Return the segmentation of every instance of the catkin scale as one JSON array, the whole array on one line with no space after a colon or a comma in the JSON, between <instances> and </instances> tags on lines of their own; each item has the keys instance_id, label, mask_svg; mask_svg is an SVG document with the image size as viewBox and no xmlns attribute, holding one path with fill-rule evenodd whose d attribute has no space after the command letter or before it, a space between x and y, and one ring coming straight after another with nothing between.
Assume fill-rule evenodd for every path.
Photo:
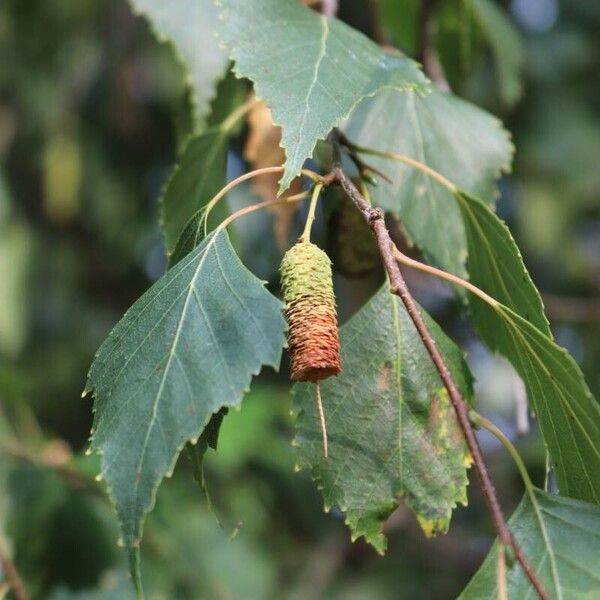
<instances>
[{"instance_id":1,"label":"catkin scale","mask_svg":"<svg viewBox=\"0 0 600 600\"><path fill-rule=\"evenodd\" d=\"M331 264L327 254L317 246L309 242L299 242L285 253L281 266L281 280L285 306L285 314L288 325L288 342L291 365L290 378L295 381L316 382L341 372L340 346L339 342L335 301L333 290Z\"/></svg>"}]
</instances>

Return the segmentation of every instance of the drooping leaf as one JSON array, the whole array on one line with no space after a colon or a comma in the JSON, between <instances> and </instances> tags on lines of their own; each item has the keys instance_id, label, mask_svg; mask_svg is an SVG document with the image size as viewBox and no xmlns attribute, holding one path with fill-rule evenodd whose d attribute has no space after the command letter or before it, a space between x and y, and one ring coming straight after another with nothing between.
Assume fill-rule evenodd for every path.
<instances>
[{"instance_id":1,"label":"drooping leaf","mask_svg":"<svg viewBox=\"0 0 600 600\"><path fill-rule=\"evenodd\" d=\"M600 504L600 405L592 396L578 366L569 354L553 342L540 298L526 270L516 245L508 229L493 212L480 201L460 191L456 197L464 216L469 252L468 266L471 282L501 302L495 309L475 296L471 296L470 302L474 323L478 332L489 346L509 359L525 383L529 400L537 416L544 439L550 453L561 494Z\"/></svg>"},{"instance_id":2,"label":"drooping leaf","mask_svg":"<svg viewBox=\"0 0 600 600\"><path fill-rule=\"evenodd\" d=\"M501 304L498 309L498 324L495 328L498 350L509 359L525 383L528 398L537 417L544 439L549 451L561 494L590 502L600 503L600 405L592 395L577 364L569 354L527 321Z\"/></svg>"},{"instance_id":3,"label":"drooping leaf","mask_svg":"<svg viewBox=\"0 0 600 600\"><path fill-rule=\"evenodd\" d=\"M199 246L158 281L125 315L101 347L90 370L86 391L93 391L95 398L95 416L91 446L102 455L102 477L106 480L121 522L124 542L134 557L139 542L144 515L152 508L155 492L162 478L171 473L180 450L187 441L197 439L213 414L223 407L238 405L252 378L265 365L278 366L284 341L284 324L280 304L239 261L224 230L217 230L209 235Z\"/></svg>"},{"instance_id":4,"label":"drooping leaf","mask_svg":"<svg viewBox=\"0 0 600 600\"><path fill-rule=\"evenodd\" d=\"M469 254L468 263L472 281L500 302L521 316L550 338L552 337L539 292L534 285L524 264L519 250L508 228L489 207L477 198L463 191L458 191L456 197L464 224ZM494 324L487 321L490 311L478 302L472 305L474 319L478 332L492 349L497 350Z\"/></svg>"},{"instance_id":5,"label":"drooping leaf","mask_svg":"<svg viewBox=\"0 0 600 600\"><path fill-rule=\"evenodd\" d=\"M522 73L525 61L525 52L521 36L502 9L496 4L495 0L469 0L468 4L484 35L490 47L494 59L500 94L504 103L511 105L518 101L523 94Z\"/></svg>"},{"instance_id":6,"label":"drooping leaf","mask_svg":"<svg viewBox=\"0 0 600 600\"><path fill-rule=\"evenodd\" d=\"M550 597L565 600L577 600L600 597L600 572L598 568L600 561L600 507L550 494L535 489L533 499L527 494L509 521L510 528L542 581ZM460 600L493 600L497 599L496 568L497 545L494 545L486 560L460 596ZM507 570L508 600L519 600L535 596L535 592L516 560Z\"/></svg>"},{"instance_id":7,"label":"drooping leaf","mask_svg":"<svg viewBox=\"0 0 600 600\"><path fill-rule=\"evenodd\" d=\"M212 0L173 0L166 2L159 0L129 0L134 11L146 17L157 37L162 41L169 41L173 46L188 75L188 82L193 91L196 116L200 121L207 115L211 101L214 96L217 82L226 72L228 61L227 53L218 45L215 35L218 24L217 11Z\"/></svg>"},{"instance_id":8,"label":"drooping leaf","mask_svg":"<svg viewBox=\"0 0 600 600\"><path fill-rule=\"evenodd\" d=\"M359 101L385 87L423 92L427 91L427 81L415 62L401 55L386 53L364 36L336 19L319 15L296 0L217 0L221 9L220 37L230 49L238 75L253 80L258 97L267 102L273 113L274 122L282 127L282 145L286 151L286 170L280 182L280 191L285 190L300 171L305 159L311 156L317 140L324 138L332 128L348 115Z\"/></svg>"},{"instance_id":9,"label":"drooping leaf","mask_svg":"<svg viewBox=\"0 0 600 600\"><path fill-rule=\"evenodd\" d=\"M380 552L385 551L386 541L382 532L383 524L398 505L398 497L405 496L427 534L447 530L452 510L458 502L466 504L467 467L470 459L452 407L438 374L431 362L419 336L399 299L385 287L341 329L343 374L322 382L321 387L329 439L329 459L324 461L319 422L315 405L315 386L309 383L296 387L295 408L299 412L296 443L299 448L299 467L311 467L315 481L323 493L326 510L335 505L344 511L354 539L362 536ZM460 351L429 317L423 315L465 398L471 398L471 378Z\"/></svg>"},{"instance_id":10,"label":"drooping leaf","mask_svg":"<svg viewBox=\"0 0 600 600\"><path fill-rule=\"evenodd\" d=\"M373 98L363 101L353 113L345 126L345 132L352 141L358 145L405 154L441 173L460 187L492 203L498 194L496 179L510 168L513 149L509 136L498 120L480 109L450 94L434 90L426 98L384 89ZM373 191L373 200L380 206L400 218L409 235L431 261L451 272L465 277L466 241L460 212L453 201L451 193L414 168L386 159L369 157L369 162L381 169L393 180L391 184L381 180Z\"/></svg>"}]
</instances>

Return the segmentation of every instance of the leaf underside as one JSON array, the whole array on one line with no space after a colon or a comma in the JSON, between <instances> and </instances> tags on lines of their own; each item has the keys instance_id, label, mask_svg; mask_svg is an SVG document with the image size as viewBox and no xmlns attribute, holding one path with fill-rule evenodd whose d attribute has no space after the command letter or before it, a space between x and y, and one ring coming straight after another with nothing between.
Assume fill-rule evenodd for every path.
<instances>
[{"instance_id":1,"label":"leaf underside","mask_svg":"<svg viewBox=\"0 0 600 600\"><path fill-rule=\"evenodd\" d=\"M600 508L586 503L548 494L540 490L534 490L535 503L526 495L509 521L510 528L544 585L550 597L563 600L597 599L600 585ZM494 545L486 560L460 596L460 600L493 600L497 599L496 568L497 545ZM519 600L537 597L533 589L517 561L507 568L507 587L509 600Z\"/></svg>"},{"instance_id":2,"label":"leaf underside","mask_svg":"<svg viewBox=\"0 0 600 600\"><path fill-rule=\"evenodd\" d=\"M187 78L192 90L196 116L201 121L208 113L211 101L214 96L217 82L225 75L228 63L227 55L217 42L215 35L218 20L217 11L212 0L171 0L167 2L160 0L130 0L133 10L147 18L158 38L162 40L171 42L179 58L187 72Z\"/></svg>"},{"instance_id":3,"label":"leaf underside","mask_svg":"<svg viewBox=\"0 0 600 600\"><path fill-rule=\"evenodd\" d=\"M258 97L267 102L271 108L274 122L282 127L281 144L286 151L285 171L280 183L280 192L284 191L300 171L305 160L311 156L317 141L324 138L332 128L348 115L359 101L386 86L425 93L429 84L415 62L401 55L385 53L365 36L336 19L319 15L296 0L216 0L221 9L220 37L230 50L237 74L252 80Z\"/></svg>"},{"instance_id":4,"label":"leaf underside","mask_svg":"<svg viewBox=\"0 0 600 600\"><path fill-rule=\"evenodd\" d=\"M298 412L297 437L299 467L311 467L314 478L322 492L326 509L336 505L345 512L354 539L362 536L380 552L385 551L386 541L382 532L383 524L398 505L398 498L403 495L417 515L425 532L430 535L447 530L452 510L458 502L466 504L467 467L470 459L448 397L419 337L400 300L384 287L341 330L343 373L321 383L329 440L329 459L324 461L319 422L315 405L315 385L299 384L295 389L295 408ZM471 378L460 351L441 331L431 319L424 315L431 332L466 398L471 398Z\"/></svg>"},{"instance_id":5,"label":"leaf underside","mask_svg":"<svg viewBox=\"0 0 600 600\"><path fill-rule=\"evenodd\" d=\"M91 448L102 455L102 478L106 480L121 522L124 544L131 549L138 545L144 516L152 507L156 490L162 478L171 473L181 448L189 440L196 440L213 414L223 407L238 405L251 381L264 364L278 368L284 340L284 325L280 302L267 291L262 283L244 267L233 250L226 231L216 230L147 291L124 316L101 347L90 370L86 392L93 391L95 416Z\"/></svg>"},{"instance_id":6,"label":"leaf underside","mask_svg":"<svg viewBox=\"0 0 600 600\"><path fill-rule=\"evenodd\" d=\"M350 140L359 145L403 154L422 162L444 175L457 185L482 198L490 205L498 195L496 180L502 172L509 170L514 149L507 131L503 129L500 121L477 107L450 94L434 90L424 98L414 94L403 94L393 90L383 90L374 97L363 101L351 115L344 129ZM465 263L467 256L466 240L461 215L451 193L422 172L398 162L383 158L368 157L368 162L379 168L392 179L393 184L380 179L372 192L374 202L400 219L410 238L422 249L429 260L444 269L460 276L466 276Z\"/></svg>"},{"instance_id":7,"label":"leaf underside","mask_svg":"<svg viewBox=\"0 0 600 600\"><path fill-rule=\"evenodd\" d=\"M528 274L516 245L508 229L496 215L480 201L462 192L457 198L464 216L469 252L468 265L471 281L503 304L496 310L475 296L470 298L474 324L482 339L493 349L508 358L524 381L530 403L535 412L556 473L558 485L562 494L590 502L600 503L600 406L589 390L578 366L568 353L553 342L540 297Z\"/></svg>"}]
</instances>

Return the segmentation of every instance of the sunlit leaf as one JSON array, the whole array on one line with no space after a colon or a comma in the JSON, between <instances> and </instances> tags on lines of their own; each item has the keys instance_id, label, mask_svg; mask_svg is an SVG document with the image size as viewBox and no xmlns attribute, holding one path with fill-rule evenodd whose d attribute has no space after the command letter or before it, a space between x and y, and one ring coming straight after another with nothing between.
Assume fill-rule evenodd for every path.
<instances>
[{"instance_id":1,"label":"sunlit leaf","mask_svg":"<svg viewBox=\"0 0 600 600\"><path fill-rule=\"evenodd\" d=\"M320 15L295 0L218 0L222 22L220 34L235 61L237 74L252 80L258 97L267 102L272 111L274 122L282 127L282 145L286 151L285 172L280 182L280 191L285 190L300 170L305 160L311 156L317 140L322 139L348 114L362 98L372 95L384 87L423 92L427 91L427 82L416 63L402 55L386 53L366 37L338 20Z\"/></svg>"},{"instance_id":2,"label":"sunlit leaf","mask_svg":"<svg viewBox=\"0 0 600 600\"><path fill-rule=\"evenodd\" d=\"M426 164L462 188L492 204L498 194L496 180L502 172L509 169L513 151L509 136L498 120L480 109L452 95L435 90L425 97L412 94L403 94L393 90L383 90L373 98L363 101L348 120L344 130L351 140L358 145L404 154ZM411 239L421 248L429 259L446 270L464 276L467 253L464 229L459 209L455 204L451 193L414 168L383 158L369 157L369 162L378 167L392 179L393 184L380 179L372 193L374 201L386 210L400 218Z\"/></svg>"},{"instance_id":3,"label":"sunlit leaf","mask_svg":"<svg viewBox=\"0 0 600 600\"><path fill-rule=\"evenodd\" d=\"M212 0L171 0L167 3L160 0L129 0L134 10L147 18L158 38L172 43L180 60L186 69L188 81L192 88L197 118L205 118L216 89L217 82L226 72L228 61L227 55L219 45L215 37L217 25L217 12Z\"/></svg>"}]
</instances>

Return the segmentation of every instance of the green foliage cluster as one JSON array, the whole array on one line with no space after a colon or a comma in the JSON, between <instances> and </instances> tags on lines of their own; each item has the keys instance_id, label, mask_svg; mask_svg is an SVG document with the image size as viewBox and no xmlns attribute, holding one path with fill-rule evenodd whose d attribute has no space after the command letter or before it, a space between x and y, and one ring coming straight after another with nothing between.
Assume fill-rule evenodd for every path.
<instances>
[{"instance_id":1,"label":"green foliage cluster","mask_svg":"<svg viewBox=\"0 0 600 600\"><path fill-rule=\"evenodd\" d=\"M317 511L316 486L327 510L382 554L387 548L384 526L405 502L427 536L448 531L456 505L466 505L470 458L445 389L404 306L378 274L368 275L367 298L336 280L342 312L355 313L340 329L344 373L320 384L327 417L330 456L323 459L314 385L295 386L291 419L280 378L271 372L249 390L264 366L278 371L285 346L285 324L274 275L278 255L268 214L251 215L226 227L218 224L226 213L256 201L248 184L234 190L208 214L206 207L236 170L235 154L246 137L243 122L250 92L269 105L286 154L278 190L283 193L305 165L325 174L330 165L327 135L338 126L357 148L374 149L367 163L390 178L363 181L372 201L401 225L404 240L434 266L468 280L493 299L454 288L457 310L467 312L477 334L490 350L506 357L523 381L547 457L550 482L542 492L525 477L525 494L509 524L552 598L575 598L599 595L600 477L600 409L577 363L554 338L541 299L510 231L495 211L500 176L510 171L515 146L500 121L459 94L506 113L523 95L524 44L505 13L491 0L444 1L434 11L440 25L435 47L455 95L428 80L418 63L400 52L385 50L358 29L416 55L419 43L419 9L416 2L380 1L369 25L350 2L340 4L339 18L324 16L294 0L131 0L131 7L114 7L122 19L141 14L162 46L145 39L150 67L124 63L118 76L136 82L130 71L152 74L150 109L158 113L151 124L117 93L110 104L94 91L103 69L120 52L117 39L107 47L92 25L103 10L94 2L48 7L0 7L0 34L21 51L0 83L14 82L14 105L36 118L10 140L0 188L0 316L0 352L11 361L0 368L1 483L11 501L3 507L2 553L11 540L14 558L34 598L134 598L128 570L140 598L145 587L151 598L269 597L288 587L299 597L324 593L327 586L296 573L294 527L311 532L335 526ZM527 211L537 211L549 184L544 166L574 198L569 220L594 210L590 199L600 187L596 172L572 172L585 178L584 184L562 172L577 155L556 157L542 135L524 140L523 161L543 166L525 181L534 198ZM93 421L88 452L72 454L47 404L54 398L72 397L86 363L93 363L75 415L87 414L93 396ZM423 309L419 308L459 388L472 407L479 406L466 356ZM460 597L493 598L501 588L497 542ZM130 157L144 155L162 186L159 223L169 265L157 255L156 184L136 206L126 198L143 198L142 167ZM208 448L218 496L216 508L238 539L231 541L208 509L200 509L192 475L212 498L204 464ZM47 18L60 25L68 42L44 53L31 41L31 31ZM393 597L394 585L368 578L331 588L331 598L364 593ZM549 253L549 242L525 216L516 227L537 258ZM506 581L509 599L533 593L518 564L509 560ZM314 561L351 553L345 535L333 529ZM496 100L468 90L483 63L495 74ZM28 150L42 133L35 165L43 167L43 191L28 190ZM557 90L553 75L537 65L544 41L530 51L540 90ZM31 322L33 290L42 290L48 322ZM585 132L587 115L577 101L555 92ZM151 141L156 120L168 132L171 152ZM185 447L193 460L166 486ZM533 123L553 123L555 107L537 111ZM169 177L157 176L158 166L170 163L176 147L178 157ZM267 550L261 540L279 527L278 547ZM70 92L84 107L76 118L68 109ZM391 159L398 154L423 163L425 170ZM598 148L598 138L588 132L580 134L588 148ZM32 390L44 396L32 410L25 400ZM0 126L16 116L0 104ZM290 472L293 465L311 474L314 483ZM43 250L50 241L59 260L52 263ZM321 203L325 214L336 199L325 193ZM102 344L101 340L119 312L125 313ZM106 491L117 512L117 525L104 499ZM294 434L293 451L277 430ZM573 20L587 10L573 1ZM235 524L235 514L251 514L248 522ZM56 81L56 73L67 73L69 86ZM83 450L86 445L81 433L72 443ZM86 58L89 74L71 55ZM94 303L103 293L111 297L103 306ZM126 141L114 149L113 133ZM93 548L93 558L74 549ZM551 141L557 133L539 126ZM144 292L147 274L156 281ZM280 584L282 570L293 581Z\"/></svg>"}]
</instances>

